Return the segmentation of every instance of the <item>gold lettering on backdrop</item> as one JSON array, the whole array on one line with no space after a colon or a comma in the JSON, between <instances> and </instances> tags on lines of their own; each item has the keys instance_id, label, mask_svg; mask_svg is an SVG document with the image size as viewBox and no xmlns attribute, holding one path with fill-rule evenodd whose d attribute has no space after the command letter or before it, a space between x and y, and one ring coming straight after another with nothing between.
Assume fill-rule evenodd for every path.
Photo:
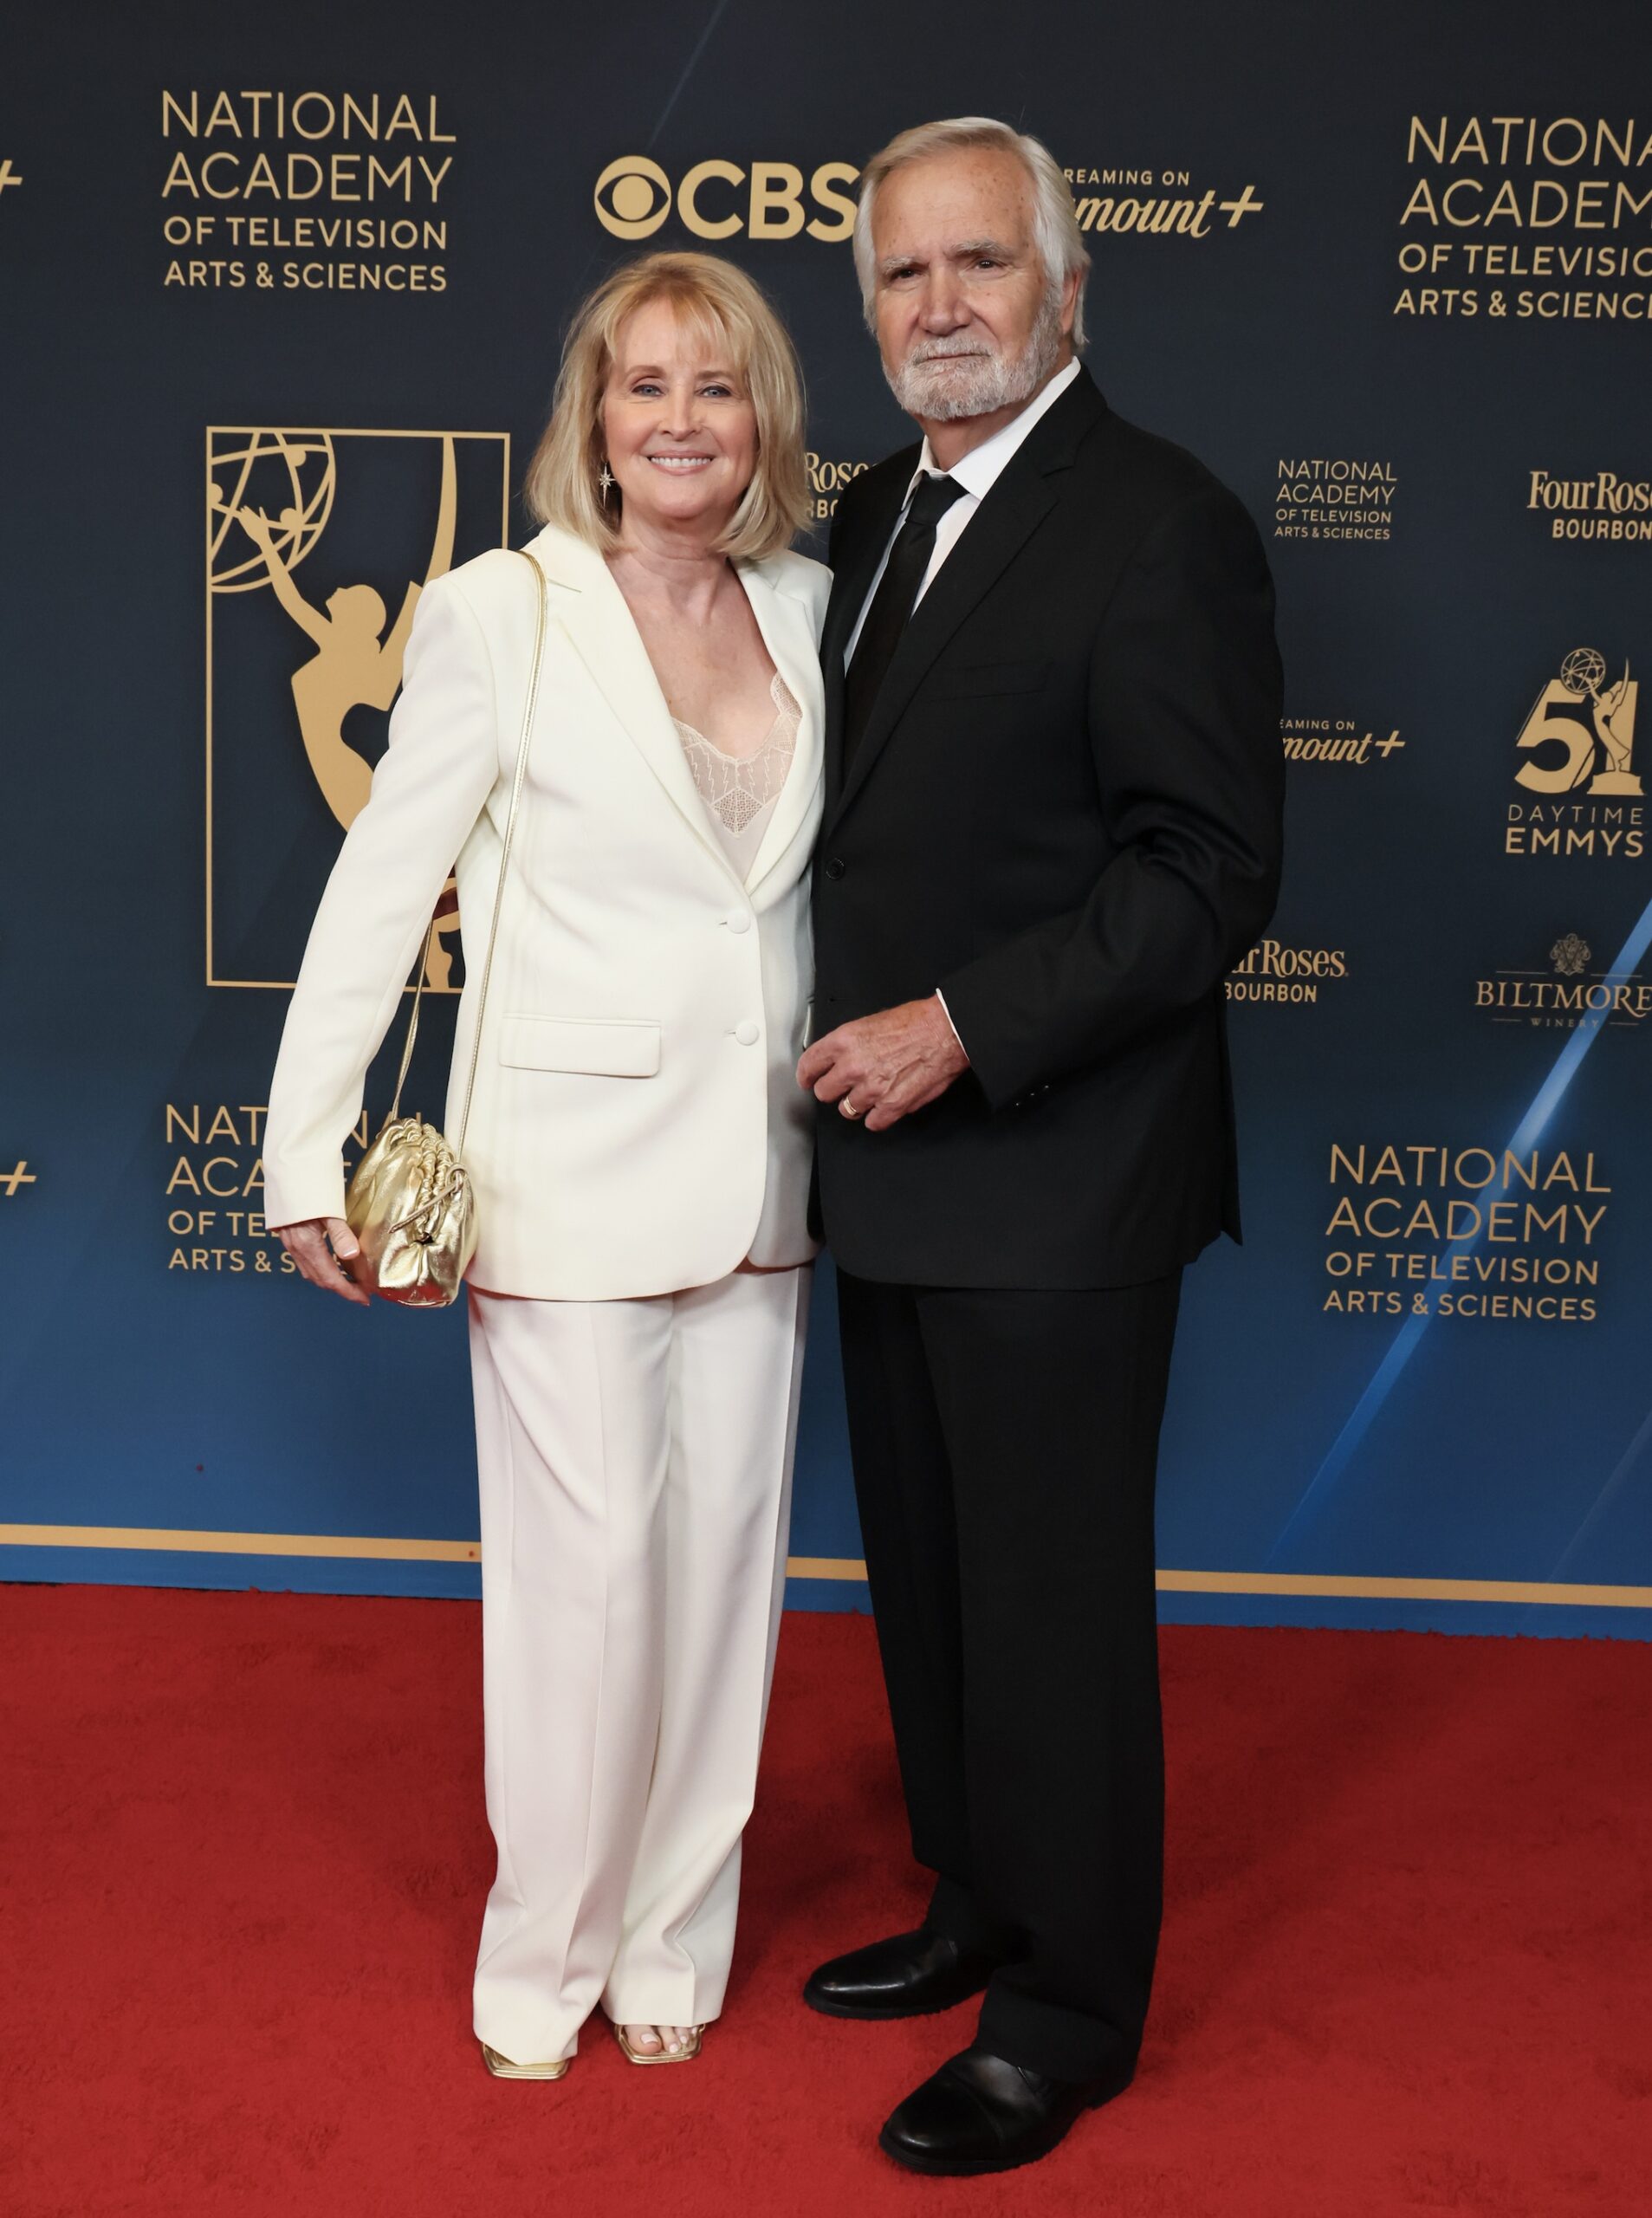
<instances>
[{"instance_id":1,"label":"gold lettering on backdrop","mask_svg":"<svg viewBox=\"0 0 1652 2218\"><path fill-rule=\"evenodd\" d=\"M395 95L385 124L380 120L386 112L381 94L374 93L365 99L346 93L339 101L314 90L291 96L283 92L219 90L204 110L199 90L181 94L161 90L162 137L199 139L226 131L238 139L325 138L336 133L342 138L387 139L400 133L431 144L455 144L457 134L440 129L438 96L433 94L418 98L405 93Z\"/></svg>"},{"instance_id":2,"label":"gold lettering on backdrop","mask_svg":"<svg viewBox=\"0 0 1652 2218\"><path fill-rule=\"evenodd\" d=\"M1385 762L1407 745L1396 727L1381 734L1378 730L1346 718L1288 717L1281 722L1281 744L1286 757L1289 762L1344 765L1363 768L1375 762Z\"/></svg>"},{"instance_id":3,"label":"gold lettering on backdrop","mask_svg":"<svg viewBox=\"0 0 1652 2218\"><path fill-rule=\"evenodd\" d=\"M1261 213L1266 206L1250 182L1224 199L1215 188L1195 192L1191 173L1184 168L1083 164L1064 167L1064 174L1072 191L1079 230L1088 232L1202 239L1239 228L1247 217ZM1084 190L1092 185L1105 189L1098 193Z\"/></svg>"},{"instance_id":4,"label":"gold lettering on backdrop","mask_svg":"<svg viewBox=\"0 0 1652 2218\"><path fill-rule=\"evenodd\" d=\"M606 230L631 242L653 236L674 211L685 229L697 238L717 241L744 233L755 241L781 241L804 234L820 242L842 242L852 232L857 202L843 187L852 185L860 172L854 165L837 160L819 164L807 176L797 164L778 160L753 161L748 170L727 158L707 157L689 166L675 187L669 174L650 156L619 156L602 168L593 187L593 211Z\"/></svg>"},{"instance_id":5,"label":"gold lettering on backdrop","mask_svg":"<svg viewBox=\"0 0 1652 2218\"><path fill-rule=\"evenodd\" d=\"M1643 326L1652 320L1652 245L1632 243L1633 233L1652 230L1652 126L1623 117L1412 114L1406 141L1406 165L1413 172L1399 216L1398 268L1408 280L1395 300L1393 314L1411 317L1585 322L1616 321ZM1589 279L1583 284L1508 284L1504 280ZM1590 234L1617 234L1613 243L1593 243Z\"/></svg>"},{"instance_id":6,"label":"gold lettering on backdrop","mask_svg":"<svg viewBox=\"0 0 1652 2218\"><path fill-rule=\"evenodd\" d=\"M1579 647L1565 656L1558 676L1545 685L1520 730L1515 746L1532 756L1515 771L1516 782L1530 792L1552 794L1574 791L1586 783L1590 794L1642 795L1642 781L1631 769L1638 697L1638 681L1631 679L1627 658L1621 676L1609 685L1605 657L1594 647ZM1578 710L1585 695L1590 704L1586 723Z\"/></svg>"},{"instance_id":7,"label":"gold lettering on backdrop","mask_svg":"<svg viewBox=\"0 0 1652 2218\"><path fill-rule=\"evenodd\" d=\"M1587 1323L1596 1320L1603 1275L1602 1233L1613 1190L1592 1151L1528 1150L1430 1143L1374 1145L1331 1142L1326 1175L1334 1197L1325 1229L1325 1312L1353 1315L1421 1314L1456 1320Z\"/></svg>"},{"instance_id":8,"label":"gold lettering on backdrop","mask_svg":"<svg viewBox=\"0 0 1652 2218\"><path fill-rule=\"evenodd\" d=\"M444 254L448 247L447 207L457 139L435 94L241 91L165 88L161 94L161 133L168 158L160 189L163 239L178 256L165 265L166 288L263 291L439 293L448 289L445 263L406 257ZM321 255L313 262L268 261L243 256L289 250ZM352 217L351 209L400 207L404 216Z\"/></svg>"},{"instance_id":9,"label":"gold lettering on backdrop","mask_svg":"<svg viewBox=\"0 0 1652 2218\"><path fill-rule=\"evenodd\" d=\"M1549 969L1503 970L1474 982L1474 1007L1496 1023L1573 1030L1592 1022L1594 1028L1636 1029L1652 1015L1652 987L1636 973L1610 974L1589 970L1592 952L1588 943L1577 932L1565 932L1549 949Z\"/></svg>"},{"instance_id":10,"label":"gold lettering on backdrop","mask_svg":"<svg viewBox=\"0 0 1652 2218\"><path fill-rule=\"evenodd\" d=\"M1335 542L1386 541L1392 536L1396 477L1391 463L1364 457L1285 457L1279 458L1274 534L1275 538Z\"/></svg>"},{"instance_id":11,"label":"gold lettering on backdrop","mask_svg":"<svg viewBox=\"0 0 1652 2218\"><path fill-rule=\"evenodd\" d=\"M172 1247L165 1268L169 1270L255 1277L290 1273L295 1268L256 1202L265 1185L260 1147L266 1112L264 1105L164 1104L164 1136L169 1147L181 1138L189 1144L173 1160L164 1186L165 1233L172 1241L203 1240L206 1247ZM365 1112L346 1143L350 1149L365 1150L368 1138Z\"/></svg>"},{"instance_id":12,"label":"gold lettering on backdrop","mask_svg":"<svg viewBox=\"0 0 1652 2218\"><path fill-rule=\"evenodd\" d=\"M418 198L437 203L453 162L450 156L433 166L424 155L388 165L372 157L335 154L325 165L316 157L300 152L287 154L279 167L262 151L247 162L238 155L220 149L194 164L182 150L175 155L161 190L164 199L180 192L222 202L251 198L259 193L280 200L304 203L325 194L333 200L354 201L399 198L408 204Z\"/></svg>"},{"instance_id":13,"label":"gold lettering on backdrop","mask_svg":"<svg viewBox=\"0 0 1652 2218\"><path fill-rule=\"evenodd\" d=\"M1599 541L1652 543L1652 480L1630 478L1604 468L1583 477L1559 477L1545 469L1533 468L1526 473L1528 483L1525 509L1546 519L1549 536L1558 542ZM1649 269L1652 272L1652 250L1649 250Z\"/></svg>"},{"instance_id":14,"label":"gold lettering on backdrop","mask_svg":"<svg viewBox=\"0 0 1652 2218\"><path fill-rule=\"evenodd\" d=\"M1266 937L1251 949L1224 981L1226 998L1230 1001L1299 1004L1317 1002L1323 983L1340 981L1349 976L1346 955L1343 949L1295 947L1272 937Z\"/></svg>"},{"instance_id":15,"label":"gold lettering on backdrop","mask_svg":"<svg viewBox=\"0 0 1652 2218\"><path fill-rule=\"evenodd\" d=\"M870 466L866 461L840 461L825 458L811 450L805 456L811 496L809 513L812 522L827 521L834 515L840 494L855 477L864 473Z\"/></svg>"}]
</instances>

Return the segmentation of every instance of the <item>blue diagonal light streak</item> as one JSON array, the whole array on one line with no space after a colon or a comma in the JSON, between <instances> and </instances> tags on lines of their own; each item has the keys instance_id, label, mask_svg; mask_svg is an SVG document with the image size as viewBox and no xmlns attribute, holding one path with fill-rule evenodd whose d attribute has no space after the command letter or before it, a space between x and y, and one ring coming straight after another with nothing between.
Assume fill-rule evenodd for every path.
<instances>
[{"instance_id":1,"label":"blue diagonal light streak","mask_svg":"<svg viewBox=\"0 0 1652 2218\"><path fill-rule=\"evenodd\" d=\"M1292 1539L1341 1476L1364 1439L1434 1320L1432 1310L1410 1315L1399 1331L1279 1534L1267 1558L1267 1567L1273 1567ZM1566 1042L1508 1142L1506 1153L1521 1155L1539 1143L1607 1018L1607 1008L1588 1011ZM1604 977L1609 987L1628 983L1652 940L1652 904L1649 900ZM1447 1255L1470 1254L1480 1243L1480 1233L1448 1243Z\"/></svg>"},{"instance_id":2,"label":"blue diagonal light streak","mask_svg":"<svg viewBox=\"0 0 1652 2218\"><path fill-rule=\"evenodd\" d=\"M1652 1443L1652 1410L1649 1411L1616 1467L1612 1470L1549 1573L1550 1580L1560 1581L1571 1568L1585 1542L1617 1496L1648 1445Z\"/></svg>"},{"instance_id":3,"label":"blue diagonal light streak","mask_svg":"<svg viewBox=\"0 0 1652 2218\"><path fill-rule=\"evenodd\" d=\"M650 151L657 142L729 4L729 0L716 1L664 107L646 142Z\"/></svg>"}]
</instances>

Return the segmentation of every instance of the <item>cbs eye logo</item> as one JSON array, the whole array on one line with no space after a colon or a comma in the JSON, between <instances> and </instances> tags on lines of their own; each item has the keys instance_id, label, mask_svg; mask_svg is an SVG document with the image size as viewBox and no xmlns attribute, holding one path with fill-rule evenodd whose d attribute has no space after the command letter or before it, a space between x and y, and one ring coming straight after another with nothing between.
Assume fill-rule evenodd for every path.
<instances>
[{"instance_id":1,"label":"cbs eye logo","mask_svg":"<svg viewBox=\"0 0 1652 2218\"><path fill-rule=\"evenodd\" d=\"M714 158L694 165L674 188L666 171L647 156L628 156L610 162L598 178L593 195L596 215L607 231L631 242L650 237L674 211L688 231L703 239L721 240L743 231L755 240L783 240L802 233L827 243L848 238L852 231L856 203L840 187L852 184L859 173L854 165L826 161L807 177L794 165L778 162L753 162L748 172L731 161Z\"/></svg>"}]
</instances>

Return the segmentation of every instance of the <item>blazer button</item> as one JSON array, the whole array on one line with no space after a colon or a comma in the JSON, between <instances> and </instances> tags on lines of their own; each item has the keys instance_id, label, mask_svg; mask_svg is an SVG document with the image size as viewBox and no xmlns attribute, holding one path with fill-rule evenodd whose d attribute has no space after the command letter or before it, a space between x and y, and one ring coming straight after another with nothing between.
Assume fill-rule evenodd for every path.
<instances>
[{"instance_id":1,"label":"blazer button","mask_svg":"<svg viewBox=\"0 0 1652 2218\"><path fill-rule=\"evenodd\" d=\"M733 934L741 935L749 930L752 920L749 915L743 911L733 911L723 919L727 927Z\"/></svg>"},{"instance_id":2,"label":"blazer button","mask_svg":"<svg viewBox=\"0 0 1652 2218\"><path fill-rule=\"evenodd\" d=\"M824 867L826 879L836 881L842 879L845 872L846 866L842 858L833 856L826 861Z\"/></svg>"},{"instance_id":3,"label":"blazer button","mask_svg":"<svg viewBox=\"0 0 1652 2218\"><path fill-rule=\"evenodd\" d=\"M739 1044L748 1047L756 1044L760 1037L760 1026L751 1020L744 1020L735 1028L735 1036Z\"/></svg>"}]
</instances>

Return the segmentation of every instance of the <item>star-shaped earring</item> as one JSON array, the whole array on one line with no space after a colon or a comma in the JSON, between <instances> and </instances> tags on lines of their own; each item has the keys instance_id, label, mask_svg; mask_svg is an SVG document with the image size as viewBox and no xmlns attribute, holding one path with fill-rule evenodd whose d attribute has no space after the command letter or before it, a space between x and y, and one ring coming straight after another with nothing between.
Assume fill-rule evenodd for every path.
<instances>
[{"instance_id":1,"label":"star-shaped earring","mask_svg":"<svg viewBox=\"0 0 1652 2218\"><path fill-rule=\"evenodd\" d=\"M599 479L599 490L605 501L613 487L615 481L606 458L600 470Z\"/></svg>"}]
</instances>

